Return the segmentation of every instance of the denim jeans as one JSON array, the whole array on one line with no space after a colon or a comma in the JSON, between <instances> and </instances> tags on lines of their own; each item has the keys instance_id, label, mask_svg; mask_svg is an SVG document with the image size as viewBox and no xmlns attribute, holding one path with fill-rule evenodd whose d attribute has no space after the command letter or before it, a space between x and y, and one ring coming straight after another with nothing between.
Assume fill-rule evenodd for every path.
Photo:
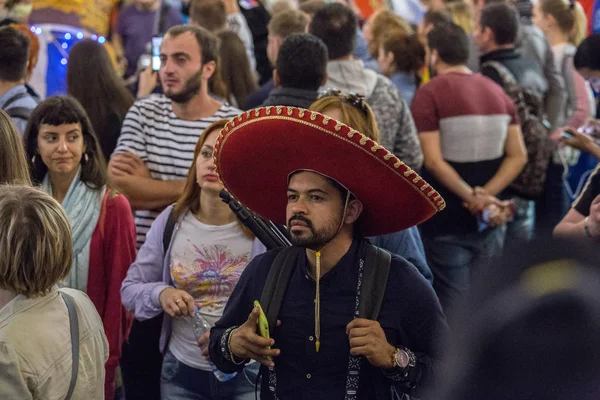
<instances>
[{"instance_id":1,"label":"denim jeans","mask_svg":"<svg viewBox=\"0 0 600 400\"><path fill-rule=\"evenodd\" d=\"M260 366L257 362L249 365L232 379L226 382L219 382L212 371L205 371L190 367L176 359L171 352L167 351L164 358L161 379L161 400L255 400L255 388L260 398L260 387L254 387Z\"/></svg>"},{"instance_id":2,"label":"denim jeans","mask_svg":"<svg viewBox=\"0 0 600 400\"><path fill-rule=\"evenodd\" d=\"M506 231L506 227L495 227L484 231L464 234L434 236L422 235L429 264L434 275L434 288L445 312L449 311L453 305L469 288L471 281L471 277L476 268L485 268L493 257L501 254L503 248Z\"/></svg>"}]
</instances>

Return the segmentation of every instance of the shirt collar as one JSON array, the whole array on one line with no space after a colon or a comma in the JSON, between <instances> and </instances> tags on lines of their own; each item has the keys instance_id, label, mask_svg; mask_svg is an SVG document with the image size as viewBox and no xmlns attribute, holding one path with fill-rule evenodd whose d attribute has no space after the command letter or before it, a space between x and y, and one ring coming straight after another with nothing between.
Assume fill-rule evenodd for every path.
<instances>
[{"instance_id":1,"label":"shirt collar","mask_svg":"<svg viewBox=\"0 0 600 400\"><path fill-rule=\"evenodd\" d=\"M286 96L304 98L317 100L316 99L318 95L318 90L312 90L302 89L287 87L278 87L271 90L270 96Z\"/></svg>"},{"instance_id":2,"label":"shirt collar","mask_svg":"<svg viewBox=\"0 0 600 400\"><path fill-rule=\"evenodd\" d=\"M51 288L49 292L45 295L29 298L21 294L18 295L10 301L10 302L0 309L0 326L8 322L14 316L38 305L51 300L59 293L59 289L56 285Z\"/></svg>"},{"instance_id":3,"label":"shirt collar","mask_svg":"<svg viewBox=\"0 0 600 400\"><path fill-rule=\"evenodd\" d=\"M495 50L487 53L481 56L481 63L492 60L502 60L513 59L518 58L520 54L516 50L514 47L512 48Z\"/></svg>"},{"instance_id":4,"label":"shirt collar","mask_svg":"<svg viewBox=\"0 0 600 400\"><path fill-rule=\"evenodd\" d=\"M350 268L351 269L357 263L359 255L358 253L360 240L355 238L345 255L340 259L336 265L321 278L321 283L326 282L332 279L337 275ZM300 260L302 267L303 274L308 278L312 279L309 272L309 263L306 255L306 251L303 251ZM324 252L328 251L326 247L323 251Z\"/></svg>"}]
</instances>

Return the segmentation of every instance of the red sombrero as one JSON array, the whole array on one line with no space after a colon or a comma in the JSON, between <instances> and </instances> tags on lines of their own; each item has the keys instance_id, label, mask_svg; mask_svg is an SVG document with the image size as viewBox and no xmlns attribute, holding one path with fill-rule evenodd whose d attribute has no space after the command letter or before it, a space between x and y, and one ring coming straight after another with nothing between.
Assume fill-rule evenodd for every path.
<instances>
[{"instance_id":1,"label":"red sombrero","mask_svg":"<svg viewBox=\"0 0 600 400\"><path fill-rule=\"evenodd\" d=\"M400 231L423 222L445 207L445 202L440 195L415 172L386 149L355 130L337 121L315 112L293 107L272 106L249 111L232 119L220 133L215 145L214 154L218 173L225 187L235 198L254 212L278 224L286 224L287 187L289 174L299 170L312 170L335 180L352 192L364 205L362 227L364 236L373 236Z\"/></svg>"}]
</instances>

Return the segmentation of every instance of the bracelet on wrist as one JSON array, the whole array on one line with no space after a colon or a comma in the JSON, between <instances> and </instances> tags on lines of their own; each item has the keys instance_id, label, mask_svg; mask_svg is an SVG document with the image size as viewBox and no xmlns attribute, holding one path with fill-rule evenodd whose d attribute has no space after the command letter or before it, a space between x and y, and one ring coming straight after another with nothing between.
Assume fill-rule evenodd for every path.
<instances>
[{"instance_id":1,"label":"bracelet on wrist","mask_svg":"<svg viewBox=\"0 0 600 400\"><path fill-rule=\"evenodd\" d=\"M235 327L229 332L227 340L227 346L229 354L230 361L235 364L238 365L244 364L247 360L248 359L241 359L235 356L231 349L231 339L233 334L237 328L238 327Z\"/></svg>"}]
</instances>

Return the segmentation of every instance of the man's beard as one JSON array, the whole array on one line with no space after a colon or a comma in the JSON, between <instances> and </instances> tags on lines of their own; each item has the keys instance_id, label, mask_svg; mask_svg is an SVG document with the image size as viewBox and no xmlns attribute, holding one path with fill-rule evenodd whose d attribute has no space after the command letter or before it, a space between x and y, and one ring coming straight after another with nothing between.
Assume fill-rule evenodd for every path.
<instances>
[{"instance_id":1,"label":"man's beard","mask_svg":"<svg viewBox=\"0 0 600 400\"><path fill-rule=\"evenodd\" d=\"M311 221L301 215L293 215L288 222L288 227L291 237L291 241L294 246L299 246L317 251L321 249L337 235L339 226L339 222L337 225L334 220L329 224L318 230L315 229ZM300 221L306 224L306 228L310 231L310 235L305 237L298 237L292 232L291 225L293 221Z\"/></svg>"},{"instance_id":2,"label":"man's beard","mask_svg":"<svg viewBox=\"0 0 600 400\"><path fill-rule=\"evenodd\" d=\"M188 102L195 96L199 93L202 85L201 78L203 67L201 67L199 71L195 73L189 78L186 81L183 87L179 92L175 93L171 93L165 92L165 96L172 100L174 103L184 104Z\"/></svg>"}]
</instances>

